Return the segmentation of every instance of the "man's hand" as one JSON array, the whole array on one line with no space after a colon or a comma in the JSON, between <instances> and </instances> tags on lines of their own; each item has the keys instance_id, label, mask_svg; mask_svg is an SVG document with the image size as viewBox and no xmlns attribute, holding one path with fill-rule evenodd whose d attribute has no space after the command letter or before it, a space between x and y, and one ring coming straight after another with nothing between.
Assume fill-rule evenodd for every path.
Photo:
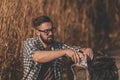
<instances>
[{"instance_id":1,"label":"man's hand","mask_svg":"<svg viewBox=\"0 0 120 80\"><path fill-rule=\"evenodd\" d=\"M66 49L65 52L67 56L71 58L74 63L75 61L75 64L79 63L78 64L80 63L80 58L85 56L82 56L84 55L79 52L71 49L70 49Z\"/></svg>"},{"instance_id":2,"label":"man's hand","mask_svg":"<svg viewBox=\"0 0 120 80\"><path fill-rule=\"evenodd\" d=\"M93 58L93 52L91 48L82 48L79 50L83 51L81 53L84 55L83 58L86 62L87 60L87 56L90 57L91 61Z\"/></svg>"},{"instance_id":3,"label":"man's hand","mask_svg":"<svg viewBox=\"0 0 120 80\"><path fill-rule=\"evenodd\" d=\"M79 65L81 58L86 62L87 62L87 57L90 57L91 61L93 58L93 52L91 48L81 48L80 51L76 51L71 49L68 49L64 50L67 56L71 58L73 62L75 62L76 65L78 63Z\"/></svg>"}]
</instances>

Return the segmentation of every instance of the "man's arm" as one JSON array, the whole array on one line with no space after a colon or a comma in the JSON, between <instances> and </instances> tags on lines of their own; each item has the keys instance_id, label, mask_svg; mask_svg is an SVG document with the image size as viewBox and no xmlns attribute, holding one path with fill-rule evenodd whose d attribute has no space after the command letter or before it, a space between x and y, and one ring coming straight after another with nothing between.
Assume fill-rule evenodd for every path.
<instances>
[{"instance_id":1,"label":"man's arm","mask_svg":"<svg viewBox=\"0 0 120 80\"><path fill-rule=\"evenodd\" d=\"M87 57L89 57L92 61L93 57L93 50L90 48L82 48L79 46L71 46L64 44L63 47L63 49L67 49L66 48L74 50L79 52L80 54L79 53L80 58L82 58L86 63L87 61Z\"/></svg>"},{"instance_id":2,"label":"man's arm","mask_svg":"<svg viewBox=\"0 0 120 80\"><path fill-rule=\"evenodd\" d=\"M35 62L39 62L43 63L48 62L55 59L60 57L64 55L65 55L65 54L64 50L56 50L54 51L35 51L35 53L33 55L33 59Z\"/></svg>"},{"instance_id":3,"label":"man's arm","mask_svg":"<svg viewBox=\"0 0 120 80\"><path fill-rule=\"evenodd\" d=\"M48 51L35 51L35 53L33 55L33 59L36 63L37 62L43 63L48 62L52 60L56 59L64 55L66 55L72 59L72 61L76 62L74 63L79 63L80 62L80 58L78 54L80 54L80 53L70 49L65 49L63 50Z\"/></svg>"},{"instance_id":4,"label":"man's arm","mask_svg":"<svg viewBox=\"0 0 120 80\"><path fill-rule=\"evenodd\" d=\"M45 51L37 49L37 48L33 39L29 39L25 41L24 46L24 55L23 53L24 57L28 57L30 61L33 60L34 62L38 62L43 63L51 61L60 57L64 55L65 55L71 58L73 62L78 63L79 63L79 59L80 61L79 57L80 58L78 54L79 52L74 51L76 50L68 49L63 49L51 51Z\"/></svg>"}]
</instances>

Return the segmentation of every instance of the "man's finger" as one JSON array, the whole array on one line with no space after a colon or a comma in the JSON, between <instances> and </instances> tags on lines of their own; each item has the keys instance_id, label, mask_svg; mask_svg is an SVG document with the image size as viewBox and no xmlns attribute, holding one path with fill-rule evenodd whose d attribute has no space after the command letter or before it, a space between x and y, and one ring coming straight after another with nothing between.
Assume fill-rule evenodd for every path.
<instances>
[{"instance_id":1,"label":"man's finger","mask_svg":"<svg viewBox=\"0 0 120 80\"><path fill-rule=\"evenodd\" d=\"M86 53L83 57L83 59L86 63L87 61L87 57Z\"/></svg>"},{"instance_id":2,"label":"man's finger","mask_svg":"<svg viewBox=\"0 0 120 80\"><path fill-rule=\"evenodd\" d=\"M76 52L77 63L80 63L80 58L78 52Z\"/></svg>"}]
</instances>

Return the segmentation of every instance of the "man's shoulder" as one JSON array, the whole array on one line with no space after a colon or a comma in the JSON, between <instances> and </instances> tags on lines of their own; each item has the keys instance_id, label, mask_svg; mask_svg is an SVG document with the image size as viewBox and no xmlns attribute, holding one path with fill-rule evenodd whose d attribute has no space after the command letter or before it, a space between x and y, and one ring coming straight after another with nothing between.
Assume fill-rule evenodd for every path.
<instances>
[{"instance_id":1,"label":"man's shoulder","mask_svg":"<svg viewBox=\"0 0 120 80\"><path fill-rule=\"evenodd\" d=\"M25 43L28 43L35 42L39 39L37 37L33 37L31 38L27 38L25 41Z\"/></svg>"}]
</instances>

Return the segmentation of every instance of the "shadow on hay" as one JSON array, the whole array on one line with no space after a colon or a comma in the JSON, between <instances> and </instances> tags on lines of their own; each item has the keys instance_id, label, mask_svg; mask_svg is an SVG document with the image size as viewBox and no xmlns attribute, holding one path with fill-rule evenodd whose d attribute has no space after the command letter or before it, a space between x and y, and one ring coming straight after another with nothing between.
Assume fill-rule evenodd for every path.
<instances>
[{"instance_id":1,"label":"shadow on hay","mask_svg":"<svg viewBox=\"0 0 120 80\"><path fill-rule=\"evenodd\" d=\"M67 75L67 78L64 78L64 80L119 80L118 71L118 69L116 65L116 61L115 58L111 57L107 55L106 54L106 53L99 51L95 52L94 50L95 55L94 53L94 57L93 61L90 61L89 59L88 64L88 68L86 68L78 66L73 66L71 71L70 69L72 68L69 66L68 66L66 71ZM67 63L67 65L71 65L71 63ZM118 62L117 64L119 64Z\"/></svg>"},{"instance_id":2,"label":"shadow on hay","mask_svg":"<svg viewBox=\"0 0 120 80\"><path fill-rule=\"evenodd\" d=\"M90 76L90 80L119 80L118 71L116 64L116 62L115 58L113 58L109 56L106 55L106 53L99 51L93 53L95 53L94 56L95 54L93 61L88 61L88 68Z\"/></svg>"}]
</instances>

